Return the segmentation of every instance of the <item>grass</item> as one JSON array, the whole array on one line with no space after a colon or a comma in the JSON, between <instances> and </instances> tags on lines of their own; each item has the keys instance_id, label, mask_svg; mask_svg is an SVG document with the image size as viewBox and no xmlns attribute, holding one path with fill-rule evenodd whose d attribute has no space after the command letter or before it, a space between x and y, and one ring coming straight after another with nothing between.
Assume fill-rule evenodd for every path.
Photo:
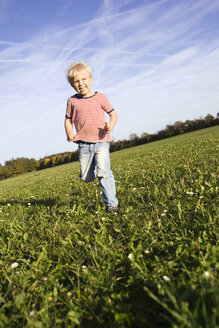
<instances>
[{"instance_id":1,"label":"grass","mask_svg":"<svg viewBox=\"0 0 219 328\"><path fill-rule=\"evenodd\" d=\"M218 316L219 311L218 254L218 163L219 127L214 127L113 153L111 155L112 168L115 176L120 207L119 213L105 213L98 180L88 185L78 180L79 163L72 163L28 174L0 182L0 327L52 328L67 327L163 327L196 327L211 328L219 327Z\"/></svg>"}]
</instances>

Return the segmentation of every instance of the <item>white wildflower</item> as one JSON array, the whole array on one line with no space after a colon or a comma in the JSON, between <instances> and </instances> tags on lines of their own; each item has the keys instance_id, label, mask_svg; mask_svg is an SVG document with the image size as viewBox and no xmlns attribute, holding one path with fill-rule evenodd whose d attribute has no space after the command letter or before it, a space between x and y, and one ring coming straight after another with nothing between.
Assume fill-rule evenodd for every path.
<instances>
[{"instance_id":1,"label":"white wildflower","mask_svg":"<svg viewBox=\"0 0 219 328\"><path fill-rule=\"evenodd\" d=\"M12 270L13 269L18 267L18 263L16 262L14 262L11 266Z\"/></svg>"},{"instance_id":2,"label":"white wildflower","mask_svg":"<svg viewBox=\"0 0 219 328\"><path fill-rule=\"evenodd\" d=\"M87 266L86 265L82 265L82 269L85 273L87 270Z\"/></svg>"},{"instance_id":3,"label":"white wildflower","mask_svg":"<svg viewBox=\"0 0 219 328\"><path fill-rule=\"evenodd\" d=\"M132 262L133 258L133 254L131 252L128 256L128 257Z\"/></svg>"},{"instance_id":4,"label":"white wildflower","mask_svg":"<svg viewBox=\"0 0 219 328\"><path fill-rule=\"evenodd\" d=\"M47 277L43 277L42 279L43 281L47 281L49 279Z\"/></svg>"},{"instance_id":5,"label":"white wildflower","mask_svg":"<svg viewBox=\"0 0 219 328\"><path fill-rule=\"evenodd\" d=\"M170 279L168 276L164 275L163 278L167 283L168 281L169 283Z\"/></svg>"},{"instance_id":6,"label":"white wildflower","mask_svg":"<svg viewBox=\"0 0 219 328\"><path fill-rule=\"evenodd\" d=\"M103 222L106 218L104 217L103 217L101 218Z\"/></svg>"},{"instance_id":7,"label":"white wildflower","mask_svg":"<svg viewBox=\"0 0 219 328\"><path fill-rule=\"evenodd\" d=\"M194 195L195 194L191 191L187 191L186 194L190 195Z\"/></svg>"},{"instance_id":8,"label":"white wildflower","mask_svg":"<svg viewBox=\"0 0 219 328\"><path fill-rule=\"evenodd\" d=\"M163 213L162 212L161 216L165 216L167 214Z\"/></svg>"},{"instance_id":9,"label":"white wildflower","mask_svg":"<svg viewBox=\"0 0 219 328\"><path fill-rule=\"evenodd\" d=\"M34 310L30 312L29 315L31 317L33 317L34 316L36 312Z\"/></svg>"},{"instance_id":10,"label":"white wildflower","mask_svg":"<svg viewBox=\"0 0 219 328\"><path fill-rule=\"evenodd\" d=\"M208 278L212 277L212 276L209 271L205 271L205 273L204 274L206 278Z\"/></svg>"}]
</instances>

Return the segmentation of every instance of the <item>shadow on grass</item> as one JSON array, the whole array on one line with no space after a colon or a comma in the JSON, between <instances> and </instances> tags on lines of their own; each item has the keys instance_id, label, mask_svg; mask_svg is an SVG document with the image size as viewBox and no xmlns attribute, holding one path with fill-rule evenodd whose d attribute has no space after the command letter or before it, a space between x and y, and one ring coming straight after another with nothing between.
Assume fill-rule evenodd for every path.
<instances>
[{"instance_id":1,"label":"shadow on grass","mask_svg":"<svg viewBox=\"0 0 219 328\"><path fill-rule=\"evenodd\" d=\"M106 312L107 305L100 297L100 301L93 310L93 316L91 316L92 320L90 320L90 316L83 319L82 324L83 327L95 328L99 327L114 328L128 327L133 328L170 328L171 326L167 319L168 314L161 306L151 299L144 289L145 282L140 279L136 279L131 285L125 288L121 286L114 291L113 308L107 310ZM154 283L149 282L150 288L155 291Z\"/></svg>"},{"instance_id":2,"label":"shadow on grass","mask_svg":"<svg viewBox=\"0 0 219 328\"><path fill-rule=\"evenodd\" d=\"M42 206L52 207L58 204L58 200L53 198L47 198L45 199L35 199L23 200L9 199L11 200L0 201L0 206L8 206L19 205L27 207L31 205L32 206L37 206L44 205Z\"/></svg>"}]
</instances>

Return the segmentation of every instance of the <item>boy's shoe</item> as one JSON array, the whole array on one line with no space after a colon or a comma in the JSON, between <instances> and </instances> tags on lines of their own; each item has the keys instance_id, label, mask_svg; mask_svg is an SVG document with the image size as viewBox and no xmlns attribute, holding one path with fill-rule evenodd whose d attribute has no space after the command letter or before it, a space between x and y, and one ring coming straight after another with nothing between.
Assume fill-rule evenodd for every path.
<instances>
[{"instance_id":1,"label":"boy's shoe","mask_svg":"<svg viewBox=\"0 0 219 328\"><path fill-rule=\"evenodd\" d=\"M114 206L107 206L107 211L108 213L113 212L119 211L118 210L118 206L112 207Z\"/></svg>"}]
</instances>

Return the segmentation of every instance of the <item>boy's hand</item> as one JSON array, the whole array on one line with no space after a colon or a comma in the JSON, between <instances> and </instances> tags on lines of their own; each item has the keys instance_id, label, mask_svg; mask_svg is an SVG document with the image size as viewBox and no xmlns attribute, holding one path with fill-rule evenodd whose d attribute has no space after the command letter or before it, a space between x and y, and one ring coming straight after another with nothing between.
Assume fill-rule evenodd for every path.
<instances>
[{"instance_id":1,"label":"boy's hand","mask_svg":"<svg viewBox=\"0 0 219 328\"><path fill-rule=\"evenodd\" d=\"M72 142L74 139L75 135L69 135L71 136L67 136L67 140L68 142Z\"/></svg>"},{"instance_id":2,"label":"boy's hand","mask_svg":"<svg viewBox=\"0 0 219 328\"><path fill-rule=\"evenodd\" d=\"M106 123L108 122L105 123L106 130L110 132L112 132L113 131L115 126L117 122L117 114L115 110L114 110L110 113L109 114L110 118L110 122Z\"/></svg>"},{"instance_id":3,"label":"boy's hand","mask_svg":"<svg viewBox=\"0 0 219 328\"><path fill-rule=\"evenodd\" d=\"M110 122L106 122L105 125L107 131L112 132L114 128L113 124Z\"/></svg>"}]
</instances>

